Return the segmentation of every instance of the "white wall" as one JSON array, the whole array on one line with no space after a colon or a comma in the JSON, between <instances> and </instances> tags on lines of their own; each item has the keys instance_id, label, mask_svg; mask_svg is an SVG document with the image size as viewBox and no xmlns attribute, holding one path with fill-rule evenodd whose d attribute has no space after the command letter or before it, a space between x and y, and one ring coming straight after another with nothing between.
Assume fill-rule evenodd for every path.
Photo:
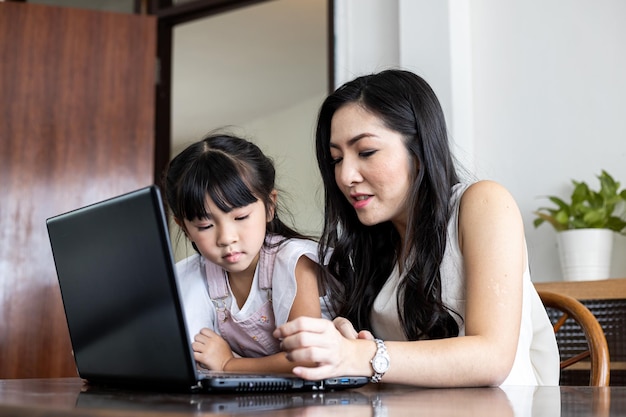
<instances>
[{"instance_id":1,"label":"white wall","mask_svg":"<svg viewBox=\"0 0 626 417\"><path fill-rule=\"evenodd\" d=\"M323 224L323 188L321 184L321 178L316 162L314 137L318 111L326 94L322 94L296 104L290 107L247 123L243 127L249 137L258 138L255 142L269 155L273 158L277 173L276 181L280 191L278 196L280 203L294 218L293 224L297 227L298 231L316 236L320 234Z\"/></svg>"},{"instance_id":2,"label":"white wall","mask_svg":"<svg viewBox=\"0 0 626 417\"><path fill-rule=\"evenodd\" d=\"M327 0L278 0L257 4L176 26L174 31L172 97L172 156L214 129L225 130L250 139L275 161L280 203L293 215L293 219L282 218L302 232L316 236L320 234L323 216L321 182L315 161L313 135L317 113L328 88L327 59ZM176 260L194 253L184 239L178 239L179 227L171 227Z\"/></svg>"},{"instance_id":3,"label":"white wall","mask_svg":"<svg viewBox=\"0 0 626 417\"><path fill-rule=\"evenodd\" d=\"M626 3L622 0L604 0L597 2L581 0L528 0L521 2L494 0L374 0L360 1L357 9L354 0L337 0L337 76L338 82L366 73L393 66L402 66L423 76L430 82L442 102L457 156L481 178L493 179L505 185L517 200L524 219L534 281L548 281L561 279L554 231L546 225L536 230L532 225L534 209L549 203L540 196L555 194L568 198L572 179L585 180L596 187L596 176L603 168L626 186L626 24ZM612 276L626 276L626 238L617 237Z\"/></svg>"}]
</instances>

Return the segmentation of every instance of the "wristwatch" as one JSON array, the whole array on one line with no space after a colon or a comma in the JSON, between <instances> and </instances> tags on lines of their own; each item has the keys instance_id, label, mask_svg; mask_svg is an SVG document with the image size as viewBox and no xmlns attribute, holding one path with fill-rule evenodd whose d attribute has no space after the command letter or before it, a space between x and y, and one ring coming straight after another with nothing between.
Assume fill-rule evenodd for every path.
<instances>
[{"instance_id":1,"label":"wristwatch","mask_svg":"<svg viewBox=\"0 0 626 417\"><path fill-rule=\"evenodd\" d=\"M374 375L370 379L371 383L376 383L380 382L385 372L389 369L390 363L390 359L383 341L380 339L375 339L377 350L374 356L370 362L372 367L374 371Z\"/></svg>"}]
</instances>

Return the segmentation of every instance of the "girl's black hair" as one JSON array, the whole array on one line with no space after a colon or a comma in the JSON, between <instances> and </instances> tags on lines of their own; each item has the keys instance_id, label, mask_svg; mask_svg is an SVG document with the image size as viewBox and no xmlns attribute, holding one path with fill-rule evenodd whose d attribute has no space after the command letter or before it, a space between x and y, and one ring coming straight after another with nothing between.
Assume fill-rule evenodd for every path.
<instances>
[{"instance_id":1,"label":"girl's black hair","mask_svg":"<svg viewBox=\"0 0 626 417\"><path fill-rule=\"evenodd\" d=\"M309 238L301 234L281 221L278 215L278 209L271 197L271 193L276 189L274 164L272 160L262 152L258 146L248 140L228 134L212 134L189 146L172 159L167 168L162 183L165 197L172 215L180 221L207 218L206 201L207 194L220 210L227 212L253 203L261 198L268 213L274 208L275 215L267 225L267 233L280 235L286 238Z\"/></svg>"},{"instance_id":2,"label":"girl's black hair","mask_svg":"<svg viewBox=\"0 0 626 417\"><path fill-rule=\"evenodd\" d=\"M374 301L396 264L400 263L405 273L398 290L398 312L406 337L410 340L458 336L459 326L451 314L457 314L442 304L440 268L447 242L447 228L451 213L449 205L453 185L459 182L449 147L444 116L438 100L430 86L420 77L407 71L393 69L357 78L339 88L325 100L319 112L316 134L316 150L318 163L325 189L325 220L320 243L320 257L333 248L327 269L342 285L333 291L334 310L338 315L346 317L359 329L371 329L370 315ZM390 221L372 226L363 225L337 185L330 150L331 121L336 110L349 103L356 103L382 120L386 127L399 133L404 137L407 150L413 159L412 188L408 197L409 216L405 234L406 238L401 247L400 236ZM326 285L333 286L332 280Z\"/></svg>"}]
</instances>

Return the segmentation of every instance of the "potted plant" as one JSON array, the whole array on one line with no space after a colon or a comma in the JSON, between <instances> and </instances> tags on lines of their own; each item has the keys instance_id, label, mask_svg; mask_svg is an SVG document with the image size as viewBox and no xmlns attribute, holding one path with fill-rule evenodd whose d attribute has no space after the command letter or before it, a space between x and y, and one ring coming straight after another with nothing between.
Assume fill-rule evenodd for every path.
<instances>
[{"instance_id":1,"label":"potted plant","mask_svg":"<svg viewBox=\"0 0 626 417\"><path fill-rule=\"evenodd\" d=\"M620 210L624 210L624 203L626 203L626 189L619 190L620 183L615 181L612 176L603 170L601 175L597 176L600 182L600 190L593 190L586 183L572 180L574 187L569 203L556 196L547 196L557 207L541 207L533 213L537 216L533 226L538 227L544 223L549 223L556 230L561 266L566 280L586 280L608 278L610 273L610 263L614 232L626 234L626 222L620 215Z\"/></svg>"}]
</instances>

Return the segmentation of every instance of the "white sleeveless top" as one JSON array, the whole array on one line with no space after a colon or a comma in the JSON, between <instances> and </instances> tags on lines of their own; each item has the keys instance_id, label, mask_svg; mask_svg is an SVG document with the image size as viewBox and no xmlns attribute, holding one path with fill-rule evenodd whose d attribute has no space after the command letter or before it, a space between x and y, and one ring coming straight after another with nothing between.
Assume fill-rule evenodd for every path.
<instances>
[{"instance_id":1,"label":"white sleeveless top","mask_svg":"<svg viewBox=\"0 0 626 417\"><path fill-rule=\"evenodd\" d=\"M515 360L510 373L502 385L559 385L559 354L553 329L543 305L531 281L528 264L526 266L523 276L523 300L521 328ZM448 239L443 261L440 267L442 286L442 300L445 305L465 318L466 294L463 258L458 241L458 214L461 197L470 184L456 184L453 189L451 203L453 210L448 226ZM401 326L397 311L397 288L401 279L397 265L374 302L371 318L374 336L386 340L406 341L407 339ZM464 336L465 331L464 321L453 315L459 325L459 337Z\"/></svg>"}]
</instances>

